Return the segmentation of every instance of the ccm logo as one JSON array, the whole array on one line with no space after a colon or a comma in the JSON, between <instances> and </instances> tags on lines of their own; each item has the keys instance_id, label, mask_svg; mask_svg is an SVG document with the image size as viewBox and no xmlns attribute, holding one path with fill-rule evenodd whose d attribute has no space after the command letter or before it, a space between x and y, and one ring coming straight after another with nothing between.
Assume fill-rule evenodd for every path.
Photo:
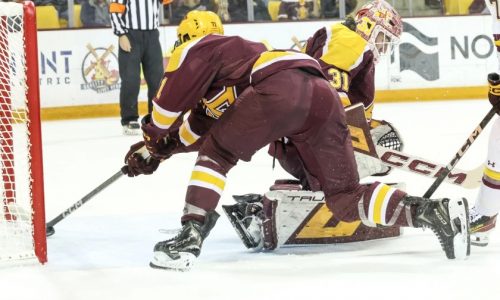
<instances>
[{"instance_id":1,"label":"ccm logo","mask_svg":"<svg viewBox=\"0 0 500 300\"><path fill-rule=\"evenodd\" d=\"M419 159L412 159L404 155L387 151L379 158L384 162L389 165L407 168L414 172L434 177L438 177L439 175L445 168L436 165ZM448 178L452 179L454 183L460 184L464 182L468 174L462 173L455 173L449 172Z\"/></svg>"}]
</instances>

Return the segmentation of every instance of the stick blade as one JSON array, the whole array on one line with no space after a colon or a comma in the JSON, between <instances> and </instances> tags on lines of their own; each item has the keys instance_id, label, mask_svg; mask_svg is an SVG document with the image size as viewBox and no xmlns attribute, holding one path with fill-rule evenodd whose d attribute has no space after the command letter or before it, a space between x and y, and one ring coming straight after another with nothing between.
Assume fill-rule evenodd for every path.
<instances>
[{"instance_id":1,"label":"stick blade","mask_svg":"<svg viewBox=\"0 0 500 300\"><path fill-rule=\"evenodd\" d=\"M46 228L46 236L48 237L53 235L54 233L55 235L55 230L53 226L49 226L47 227Z\"/></svg>"}]
</instances>

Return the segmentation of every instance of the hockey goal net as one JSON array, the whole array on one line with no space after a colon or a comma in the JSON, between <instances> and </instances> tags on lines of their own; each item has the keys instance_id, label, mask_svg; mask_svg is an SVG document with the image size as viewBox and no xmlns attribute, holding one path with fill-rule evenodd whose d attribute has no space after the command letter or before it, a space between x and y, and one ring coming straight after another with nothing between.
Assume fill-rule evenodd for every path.
<instances>
[{"instance_id":1,"label":"hockey goal net","mask_svg":"<svg viewBox=\"0 0 500 300\"><path fill-rule=\"evenodd\" d=\"M45 263L47 259L43 194L43 172L42 168L38 74L35 9L32 2L17 3L13 2L0 2L0 166L1 170L0 195L0 206L2 210L0 214L0 265L13 263L17 264L29 260Z\"/></svg>"}]
</instances>

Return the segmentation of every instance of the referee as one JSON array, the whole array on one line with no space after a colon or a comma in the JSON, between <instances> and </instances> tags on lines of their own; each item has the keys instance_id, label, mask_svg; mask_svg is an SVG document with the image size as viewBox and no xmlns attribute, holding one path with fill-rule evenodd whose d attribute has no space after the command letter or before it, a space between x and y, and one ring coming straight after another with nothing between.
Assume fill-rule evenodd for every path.
<instances>
[{"instance_id":1,"label":"referee","mask_svg":"<svg viewBox=\"0 0 500 300\"><path fill-rule=\"evenodd\" d=\"M140 126L138 122L138 98L140 86L141 63L148 88L148 111L151 112L152 106L152 100L163 75L163 61L158 29L159 25L160 4L168 4L173 0L111 0L109 9L113 31L119 38L119 72L121 80L120 95L120 110L123 133L127 135L137 135L141 133Z\"/></svg>"}]
</instances>

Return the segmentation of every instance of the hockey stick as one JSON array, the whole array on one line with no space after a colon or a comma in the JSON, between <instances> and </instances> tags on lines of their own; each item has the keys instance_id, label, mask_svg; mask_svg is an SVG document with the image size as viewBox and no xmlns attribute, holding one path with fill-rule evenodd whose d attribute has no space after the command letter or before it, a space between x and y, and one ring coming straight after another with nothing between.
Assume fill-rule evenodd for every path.
<instances>
[{"instance_id":1,"label":"hockey stick","mask_svg":"<svg viewBox=\"0 0 500 300\"><path fill-rule=\"evenodd\" d=\"M291 38L295 46L297 47L299 51L304 52L304 50L305 50L300 41L296 36L292 36L292 38Z\"/></svg>"},{"instance_id":2,"label":"hockey stick","mask_svg":"<svg viewBox=\"0 0 500 300\"><path fill-rule=\"evenodd\" d=\"M431 178L437 178L446 168L446 166L430 161L424 158L412 156L413 155L376 145L376 151L382 163L390 167L400 169L407 172ZM483 173L484 166L481 162L479 166L471 170L466 170L454 169L453 173L449 172L445 179L447 182L469 189L474 189L479 187Z\"/></svg>"},{"instance_id":3,"label":"hockey stick","mask_svg":"<svg viewBox=\"0 0 500 300\"><path fill-rule=\"evenodd\" d=\"M372 141L371 132L367 124L364 113L364 107L360 104L356 104L345 108L347 123L350 129L353 142L354 150L359 158L358 166L363 161L367 162L365 167L369 169L371 164L369 160L379 160L385 165L423 176L435 178L442 174L446 167L423 158L417 157L381 146L375 145ZM448 172L445 177L447 181L465 188L476 188L480 185L483 169L483 164L470 171L456 170L452 174ZM379 169L371 171L379 172ZM366 155L366 158L361 158ZM373 175L373 173L367 175Z\"/></svg>"},{"instance_id":4,"label":"hockey stick","mask_svg":"<svg viewBox=\"0 0 500 300\"><path fill-rule=\"evenodd\" d=\"M110 185L123 175L125 174L120 170L97 187L93 190L60 214L56 217L46 224L46 232L47 236L52 236L55 232L54 225L55 225L65 218L84 204L104 189Z\"/></svg>"},{"instance_id":5,"label":"hockey stick","mask_svg":"<svg viewBox=\"0 0 500 300\"><path fill-rule=\"evenodd\" d=\"M444 180L469 148L492 118L496 113L496 108L492 108L481 121L468 138L462 147L458 151L450 162L440 174L434 182L429 188L423 196L425 198L430 198Z\"/></svg>"}]
</instances>

